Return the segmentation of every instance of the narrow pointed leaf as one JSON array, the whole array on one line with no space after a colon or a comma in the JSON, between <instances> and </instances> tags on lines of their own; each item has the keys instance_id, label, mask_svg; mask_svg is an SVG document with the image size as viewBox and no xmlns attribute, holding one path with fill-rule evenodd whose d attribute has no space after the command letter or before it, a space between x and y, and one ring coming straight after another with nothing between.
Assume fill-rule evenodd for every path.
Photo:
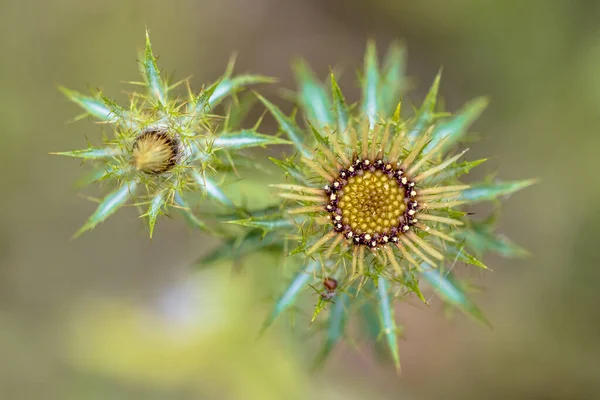
<instances>
[{"instance_id":1,"label":"narrow pointed leaf","mask_svg":"<svg viewBox=\"0 0 600 400\"><path fill-rule=\"evenodd\" d=\"M307 287L309 280L313 278L313 273L319 265L318 261L310 261L303 270L298 273L293 279L284 292L277 301L273 310L269 316L265 320L261 329L261 334L270 327L277 317L295 303L297 297L303 288Z\"/></svg>"},{"instance_id":2,"label":"narrow pointed leaf","mask_svg":"<svg viewBox=\"0 0 600 400\"><path fill-rule=\"evenodd\" d=\"M472 265L477 266L481 268L488 269L488 267L476 258L470 254L465 251L464 246L460 247L455 246L451 243L445 242L445 251L448 255L448 260L454 261L454 260Z\"/></svg>"},{"instance_id":3,"label":"narrow pointed leaf","mask_svg":"<svg viewBox=\"0 0 600 400\"><path fill-rule=\"evenodd\" d=\"M371 127L375 125L381 113L380 102L378 95L380 80L375 42L368 41L364 64L364 75L362 85L362 110L368 117Z\"/></svg>"},{"instance_id":4,"label":"narrow pointed leaf","mask_svg":"<svg viewBox=\"0 0 600 400\"><path fill-rule=\"evenodd\" d=\"M517 191L532 185L537 182L534 179L504 182L486 183L477 185L463 191L458 199L473 202L486 201L490 201L502 196L507 196Z\"/></svg>"},{"instance_id":5,"label":"narrow pointed leaf","mask_svg":"<svg viewBox=\"0 0 600 400\"><path fill-rule=\"evenodd\" d=\"M197 171L193 171L192 175L194 179L199 186L204 189L204 192L211 198L226 206L233 207L234 205L232 201L227 196L219 187L216 183L209 178L203 175Z\"/></svg>"},{"instance_id":6,"label":"narrow pointed leaf","mask_svg":"<svg viewBox=\"0 0 600 400\"><path fill-rule=\"evenodd\" d=\"M425 154L432 150L441 140L449 136L450 137L445 145L448 149L461 140L466 133L471 124L478 118L487 106L489 102L488 98L480 97L469 102L455 115L449 120L441 123L435 128L432 134L432 139L422 152Z\"/></svg>"},{"instance_id":7,"label":"narrow pointed leaf","mask_svg":"<svg viewBox=\"0 0 600 400\"><path fill-rule=\"evenodd\" d=\"M284 144L288 144L291 142L274 136L261 134L253 130L242 130L237 132L224 133L220 135L214 140L213 145L215 148L232 150L237 150L252 147L263 147L269 145Z\"/></svg>"},{"instance_id":8,"label":"narrow pointed leaf","mask_svg":"<svg viewBox=\"0 0 600 400\"><path fill-rule=\"evenodd\" d=\"M338 85L333 72L331 72L330 76L332 88L333 102L333 108L339 134L344 138L344 142L347 143L349 142L349 137L346 132L346 129L348 125L349 115L349 111L344 97Z\"/></svg>"},{"instance_id":9,"label":"narrow pointed leaf","mask_svg":"<svg viewBox=\"0 0 600 400\"><path fill-rule=\"evenodd\" d=\"M304 61L300 60L294 64L294 70L295 76L298 86L298 95L301 104L309 121L316 125L320 129L326 126L333 126L334 119L331 102L328 95L320 81L315 77L313 73Z\"/></svg>"},{"instance_id":10,"label":"narrow pointed leaf","mask_svg":"<svg viewBox=\"0 0 600 400\"><path fill-rule=\"evenodd\" d=\"M274 234L268 234L263 237L261 230L255 230L246 235L241 241L236 238L229 239L210 253L197 260L196 264L200 266L207 266L225 260L235 260L247 255L251 255L257 252L269 249L281 249L282 245L281 236Z\"/></svg>"},{"instance_id":11,"label":"narrow pointed leaf","mask_svg":"<svg viewBox=\"0 0 600 400\"><path fill-rule=\"evenodd\" d=\"M109 158L117 155L122 154L122 149L117 148L104 147L106 148L91 148L71 151L63 152L57 152L49 153L55 155L59 155L78 158L89 159L98 159Z\"/></svg>"},{"instance_id":12,"label":"narrow pointed leaf","mask_svg":"<svg viewBox=\"0 0 600 400\"><path fill-rule=\"evenodd\" d=\"M209 108L212 109L222 101L226 97L238 91L244 87L255 84L276 82L276 80L269 77L258 75L240 75L233 78L225 78L220 81L209 100Z\"/></svg>"},{"instance_id":13,"label":"narrow pointed leaf","mask_svg":"<svg viewBox=\"0 0 600 400\"><path fill-rule=\"evenodd\" d=\"M287 174L293 178L297 181L307 185L309 184L304 175L295 167L293 163L280 160L276 159L272 157L269 157L270 160L279 167L284 170L286 174Z\"/></svg>"},{"instance_id":14,"label":"narrow pointed leaf","mask_svg":"<svg viewBox=\"0 0 600 400\"><path fill-rule=\"evenodd\" d=\"M256 94L276 120L280 128L289 138L294 144L296 148L300 151L302 155L309 157L312 155L303 147L303 133L293 120L284 115L279 108L259 94Z\"/></svg>"},{"instance_id":15,"label":"narrow pointed leaf","mask_svg":"<svg viewBox=\"0 0 600 400\"><path fill-rule=\"evenodd\" d=\"M467 173L472 169L488 160L486 159L481 159L473 161L466 161L460 164L456 164L445 169L439 173L435 175L428 180L428 185L433 185L438 183L443 182L449 179L455 179Z\"/></svg>"},{"instance_id":16,"label":"narrow pointed leaf","mask_svg":"<svg viewBox=\"0 0 600 400\"><path fill-rule=\"evenodd\" d=\"M179 210L190 225L198 229L203 230L209 230L206 224L195 215L192 211L189 205L183 198L179 193L175 193L174 199L176 206L177 204Z\"/></svg>"},{"instance_id":17,"label":"narrow pointed leaf","mask_svg":"<svg viewBox=\"0 0 600 400\"><path fill-rule=\"evenodd\" d=\"M492 228L482 223L473 223L471 229L465 229L460 231L459 238L465 241L469 248L473 249L476 254L482 255L489 251L493 252L502 256L510 258L519 258L528 256L529 252L513 242L504 235L494 234Z\"/></svg>"},{"instance_id":18,"label":"narrow pointed leaf","mask_svg":"<svg viewBox=\"0 0 600 400\"><path fill-rule=\"evenodd\" d=\"M476 320L489 326L489 323L481 311L470 299L466 294L464 290L459 283L449 271L434 269L426 263L422 263L422 277L435 289L437 294L445 301L457 307Z\"/></svg>"},{"instance_id":19,"label":"narrow pointed leaf","mask_svg":"<svg viewBox=\"0 0 600 400\"><path fill-rule=\"evenodd\" d=\"M165 195L166 195L165 191L161 191L154 196L151 201L149 209L147 213L148 221L149 235L152 240L153 232L154 228L158 217L165 202Z\"/></svg>"},{"instance_id":20,"label":"narrow pointed leaf","mask_svg":"<svg viewBox=\"0 0 600 400\"><path fill-rule=\"evenodd\" d=\"M144 53L144 58L142 62L142 74L148 87L149 94L163 106L167 104L167 88L163 81L156 63L156 58L154 57L148 31L146 31L146 45Z\"/></svg>"},{"instance_id":21,"label":"narrow pointed leaf","mask_svg":"<svg viewBox=\"0 0 600 400\"><path fill-rule=\"evenodd\" d=\"M437 75L421 107L417 113L413 124L408 134L408 137L413 140L419 136L433 121L435 117L435 108L437 101L438 94L441 77L441 69Z\"/></svg>"},{"instance_id":22,"label":"narrow pointed leaf","mask_svg":"<svg viewBox=\"0 0 600 400\"><path fill-rule=\"evenodd\" d=\"M217 88L223 80L220 79L212 85L207 89L203 90L197 98L193 102L193 106L190 108L196 117L203 115L210 110L210 101L214 94Z\"/></svg>"},{"instance_id":23,"label":"narrow pointed leaf","mask_svg":"<svg viewBox=\"0 0 600 400\"><path fill-rule=\"evenodd\" d=\"M286 229L296 226L292 219L281 216L277 218L270 217L268 218L253 218L241 220L236 220L228 221L228 223L242 226L260 229L265 233L270 232L275 230Z\"/></svg>"},{"instance_id":24,"label":"narrow pointed leaf","mask_svg":"<svg viewBox=\"0 0 600 400\"><path fill-rule=\"evenodd\" d=\"M313 135L318 142L326 146L328 146L328 141L318 130L309 120L308 123L310 129L313 134Z\"/></svg>"},{"instance_id":25,"label":"narrow pointed leaf","mask_svg":"<svg viewBox=\"0 0 600 400\"><path fill-rule=\"evenodd\" d=\"M384 62L384 66L380 94L382 112L387 116L391 115L394 111L396 106L400 100L400 96L406 85L405 79L406 59L406 54L405 47L397 43L393 43L390 48Z\"/></svg>"},{"instance_id":26,"label":"narrow pointed leaf","mask_svg":"<svg viewBox=\"0 0 600 400\"><path fill-rule=\"evenodd\" d=\"M329 318L325 342L315 361L313 369L319 369L325 362L337 344L344 336L347 319L347 310L349 303L349 297L347 293L342 293L336 297L335 304L331 304L331 308L329 314Z\"/></svg>"},{"instance_id":27,"label":"narrow pointed leaf","mask_svg":"<svg viewBox=\"0 0 600 400\"><path fill-rule=\"evenodd\" d=\"M62 87L59 88L66 97L84 109L89 114L100 120L110 122L114 122L118 120L117 116L112 112L101 99L83 95L75 91Z\"/></svg>"},{"instance_id":28,"label":"narrow pointed leaf","mask_svg":"<svg viewBox=\"0 0 600 400\"><path fill-rule=\"evenodd\" d=\"M379 304L379 314L382 332L385 337L395 366L397 371L400 372L400 364L398 343L397 334L397 328L395 322L393 309L389 297L389 285L386 278L380 276L377 283L377 292Z\"/></svg>"},{"instance_id":29,"label":"narrow pointed leaf","mask_svg":"<svg viewBox=\"0 0 600 400\"><path fill-rule=\"evenodd\" d=\"M74 235L76 237L87 231L92 229L100 223L107 219L111 215L117 211L121 206L125 204L130 197L134 194L138 184L135 180L121 185L118 189L109 194L104 198L95 211L89 218L82 228Z\"/></svg>"}]
</instances>

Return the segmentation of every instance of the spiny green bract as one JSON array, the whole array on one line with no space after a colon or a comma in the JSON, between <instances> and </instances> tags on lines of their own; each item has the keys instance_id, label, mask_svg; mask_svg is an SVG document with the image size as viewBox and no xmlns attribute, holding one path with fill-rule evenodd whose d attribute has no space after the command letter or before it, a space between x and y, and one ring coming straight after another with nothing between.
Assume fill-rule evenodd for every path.
<instances>
[{"instance_id":1,"label":"spiny green bract","mask_svg":"<svg viewBox=\"0 0 600 400\"><path fill-rule=\"evenodd\" d=\"M223 77L198 94L193 94L186 80L169 85L158 69L147 31L146 44L139 62L143 82L131 82L146 89L143 93L133 92L130 96L130 104L123 108L99 91L93 98L61 87L65 95L84 109L87 115L114 127L113 136L104 139L102 148L90 146L86 149L56 153L60 155L80 158L93 165L94 170L85 183L106 182L116 188L102 199L98 207L76 235L91 229L114 213L130 200L143 210L151 237L158 216L173 206L181 211L191 223L201 230L208 226L191 211L186 198L187 193L199 191L212 201L228 207L235 206L219 187L221 180L219 173L235 161L232 153L244 148L288 142L278 138L257 133L256 127L249 129L234 129L246 107L235 101L225 118L211 114L212 110L227 97L233 95L244 87L252 84L274 82L271 78L258 75L246 75L232 76L233 60L229 65ZM187 99L175 96L171 91L183 83L188 87Z\"/></svg>"},{"instance_id":2,"label":"spiny green bract","mask_svg":"<svg viewBox=\"0 0 600 400\"><path fill-rule=\"evenodd\" d=\"M346 333L348 314L357 311L374 340L384 339L398 371L400 366L397 336L399 329L394 318L393 301L412 293L426 303L419 284L424 280L447 302L461 309L479 321L487 323L482 313L466 294L466 284L452 275L451 268L458 261L485 268L483 263L468 253L469 249L480 255L489 250L509 257L523 255L523 251L511 242L493 233L493 219L480 222L471 221L466 212L454 209L466 203L495 200L532 184L531 180L511 182L488 182L466 185L458 178L486 160L459 162L463 152L445 158L464 138L469 127L487 105L487 99L479 98L468 103L455 115L440 112L436 107L440 77L439 73L422 105L411 118L405 119L400 116L400 99L406 82L404 77L405 53L401 46L394 44L387 55L383 68L379 68L374 43L368 43L362 76L362 99L358 104L348 105L332 73L330 89L321 84L303 61L296 64L294 69L298 84L298 102L308 126L304 129L265 98L259 97L296 148L293 156L272 161L284 171L287 183L276 185L288 202L279 210L231 222L256 229L240 247L248 251L263 245L255 237L262 235L270 246L278 244L284 249L283 239L297 243L297 248L287 254L286 264L300 266L263 325L265 329L281 314L295 305L303 291L312 292L311 287L319 293L313 319L327 306L328 314L326 341L316 363L320 365ZM393 195L404 194L405 200L397 228L389 229L389 222L378 226L379 216L365 214L361 207L375 210L383 204L387 213L391 205L374 185L361 183L357 170L369 177L376 175L385 189L398 184ZM378 202L353 205L338 203L345 187L351 183L358 196L378 192ZM324 278L339 280L339 287L335 296L323 287ZM355 219L356 225L344 224L347 214Z\"/></svg>"}]
</instances>

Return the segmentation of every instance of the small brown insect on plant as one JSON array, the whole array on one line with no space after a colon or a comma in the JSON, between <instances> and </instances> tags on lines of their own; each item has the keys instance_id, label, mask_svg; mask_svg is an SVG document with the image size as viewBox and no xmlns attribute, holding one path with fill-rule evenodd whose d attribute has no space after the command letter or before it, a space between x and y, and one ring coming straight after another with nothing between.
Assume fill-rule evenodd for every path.
<instances>
[{"instance_id":1,"label":"small brown insect on plant","mask_svg":"<svg viewBox=\"0 0 600 400\"><path fill-rule=\"evenodd\" d=\"M331 301L335 295L336 293L336 289L338 285L338 281L334 279L329 277L324 279L323 283L324 289L320 294L321 298L327 301Z\"/></svg>"}]
</instances>

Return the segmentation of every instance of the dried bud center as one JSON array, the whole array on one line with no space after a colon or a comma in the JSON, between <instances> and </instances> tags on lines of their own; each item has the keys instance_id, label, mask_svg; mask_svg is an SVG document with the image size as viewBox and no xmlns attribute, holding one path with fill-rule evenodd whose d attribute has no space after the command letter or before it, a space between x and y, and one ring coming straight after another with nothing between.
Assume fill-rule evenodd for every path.
<instances>
[{"instance_id":1,"label":"dried bud center","mask_svg":"<svg viewBox=\"0 0 600 400\"><path fill-rule=\"evenodd\" d=\"M178 140L166 130L162 129L148 129L140 134L134 141L132 152L132 162L136 169L146 173L159 174L166 172L173 168L176 164L180 152Z\"/></svg>"},{"instance_id":2,"label":"dried bud center","mask_svg":"<svg viewBox=\"0 0 600 400\"><path fill-rule=\"evenodd\" d=\"M373 172L367 171L362 175L352 176L343 190L343 194L340 198L338 205L342 212L342 223L348 225L357 234L384 234L389 233L391 229L398 226L406 208L404 201L405 191L394 179L381 171L377 170Z\"/></svg>"}]
</instances>

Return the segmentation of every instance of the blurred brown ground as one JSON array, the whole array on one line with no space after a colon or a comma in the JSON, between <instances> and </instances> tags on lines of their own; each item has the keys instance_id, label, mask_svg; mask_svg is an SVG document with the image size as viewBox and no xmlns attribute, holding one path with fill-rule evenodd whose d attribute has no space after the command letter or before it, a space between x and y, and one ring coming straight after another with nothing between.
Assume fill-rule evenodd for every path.
<instances>
[{"instance_id":1,"label":"blurred brown ground","mask_svg":"<svg viewBox=\"0 0 600 400\"><path fill-rule=\"evenodd\" d=\"M232 51L238 51L237 72L249 71L279 77L283 87L294 88L289 63L301 54L322 77L331 65L343 68L342 86L349 99L356 100L355 70L360 66L366 38L376 38L381 54L392 39L402 39L409 49L408 72L416 86L410 97L419 102L441 64L444 68L441 90L450 111L477 95L489 95L493 102L472 130L481 133L481 140L471 146L471 158L495 156L477 175L497 169L504 179L540 178L541 182L506 201L500 230L534 253L529 260L512 261L489 257L485 260L495 271L487 274L472 270L468 273L486 292L476 297L495 327L490 331L461 316L447 321L438 300L429 310L402 303L397 314L406 328L401 350L404 374L397 380L390 368L376 365L363 341L361 353L344 346L337 351L322 376L298 378L311 398L362 398L425 399L600 399L600 258L597 251L600 192L598 153L600 143L600 1L529 0L525 1L434 0L425 2L381 0L293 1L289 0L145 1L0 1L0 168L3 178L0 184L0 399L171 399L206 398L193 390L174 387L157 389L150 383L116 378L78 368L69 362L66 325L73 307L96 296L148 300L189 273L187 265L215 243L187 229L180 219L162 221L151 244L133 213L125 211L76 241L68 241L95 205L76 195L73 184L83 172L74 160L49 156L47 152L79 148L102 131L87 120L66 124L79 111L58 93L57 84L84 91L87 85L101 88L120 101L125 98L123 81L137 79L136 52L142 45L144 28L149 26L161 67L182 79L192 73L195 88L220 76ZM299 363L306 362L298 348L289 355ZM276 100L278 91L268 87L262 90ZM270 120L263 129L274 132Z\"/></svg>"}]
</instances>

